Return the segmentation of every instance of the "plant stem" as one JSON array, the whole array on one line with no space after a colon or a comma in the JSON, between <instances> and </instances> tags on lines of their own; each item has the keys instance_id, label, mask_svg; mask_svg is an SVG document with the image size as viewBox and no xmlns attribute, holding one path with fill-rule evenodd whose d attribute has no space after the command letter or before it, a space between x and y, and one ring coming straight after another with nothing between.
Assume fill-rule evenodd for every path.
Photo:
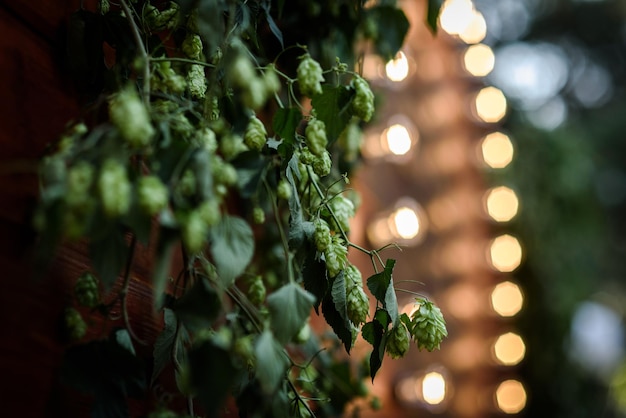
<instances>
[{"instance_id":1,"label":"plant stem","mask_svg":"<svg viewBox=\"0 0 626 418\"><path fill-rule=\"evenodd\" d=\"M130 321L127 304L127 298L130 282L130 274L134 257L134 255L137 243L137 237L133 234L130 245L128 258L125 269L123 286L120 292L120 300L122 312L122 315L126 329L133 340L142 345L149 345L137 336L134 332L130 323Z\"/></svg>"},{"instance_id":2,"label":"plant stem","mask_svg":"<svg viewBox=\"0 0 626 418\"><path fill-rule=\"evenodd\" d=\"M270 187L265 178L264 177L263 181L267 191L270 196L270 199L281 239L286 261L287 262L288 276L290 282L294 282L294 276L292 264L292 256L289 250L288 240L286 235L281 221L277 203L276 201L276 197Z\"/></svg>"},{"instance_id":3,"label":"plant stem","mask_svg":"<svg viewBox=\"0 0 626 418\"><path fill-rule=\"evenodd\" d=\"M133 17L133 13L126 0L120 0L120 4L125 14L130 27L136 45L143 61L143 85L142 94L144 105L149 109L150 101L150 74L149 57L141 36L138 26L137 26Z\"/></svg>"},{"instance_id":4,"label":"plant stem","mask_svg":"<svg viewBox=\"0 0 626 418\"><path fill-rule=\"evenodd\" d=\"M178 57L161 57L157 58L151 57L149 59L150 62L179 62L186 63L194 65L199 65L212 68L217 68L214 64L207 63L207 62Z\"/></svg>"}]
</instances>

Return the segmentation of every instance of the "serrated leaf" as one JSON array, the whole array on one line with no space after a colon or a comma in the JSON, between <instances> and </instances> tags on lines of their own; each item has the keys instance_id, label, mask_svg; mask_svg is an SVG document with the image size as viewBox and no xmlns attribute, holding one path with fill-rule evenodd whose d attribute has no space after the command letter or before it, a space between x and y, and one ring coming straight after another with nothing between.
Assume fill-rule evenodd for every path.
<instances>
[{"instance_id":1,"label":"serrated leaf","mask_svg":"<svg viewBox=\"0 0 626 418\"><path fill-rule=\"evenodd\" d=\"M324 262L318 259L315 248L310 248L304 261L302 271L303 281L305 289L313 294L315 298L314 308L317 314L319 314L319 306L327 291L328 285L327 270Z\"/></svg>"},{"instance_id":2,"label":"serrated leaf","mask_svg":"<svg viewBox=\"0 0 626 418\"><path fill-rule=\"evenodd\" d=\"M444 0L428 0L427 5L427 11L426 15L427 17L426 21L429 28L433 34L436 34L438 29L437 22L441 9Z\"/></svg>"},{"instance_id":3,"label":"serrated leaf","mask_svg":"<svg viewBox=\"0 0 626 418\"><path fill-rule=\"evenodd\" d=\"M285 372L288 366L288 362L282 348L269 330L265 330L257 339L255 345L256 367L256 376L260 384L263 391L268 395L274 393L280 382L285 376Z\"/></svg>"},{"instance_id":4,"label":"serrated leaf","mask_svg":"<svg viewBox=\"0 0 626 418\"><path fill-rule=\"evenodd\" d=\"M90 254L93 266L106 290L110 288L116 280L124 265L128 254L128 248L123 233L117 228L110 228L109 232L99 239L93 240L90 244Z\"/></svg>"},{"instance_id":5,"label":"serrated leaf","mask_svg":"<svg viewBox=\"0 0 626 418\"><path fill-rule=\"evenodd\" d=\"M229 393L236 374L236 369L233 364L228 350L215 344L209 340L193 348L189 352L189 365L191 385L196 392L196 396L201 403L209 417L217 417L226 398Z\"/></svg>"},{"instance_id":6,"label":"serrated leaf","mask_svg":"<svg viewBox=\"0 0 626 418\"><path fill-rule=\"evenodd\" d=\"M221 309L221 301L219 296L207 280L200 276L191 288L187 290L183 296L176 301L173 308L176 314L190 330L209 327L218 316Z\"/></svg>"},{"instance_id":7,"label":"serrated leaf","mask_svg":"<svg viewBox=\"0 0 626 418\"><path fill-rule=\"evenodd\" d=\"M338 337L343 343L346 350L349 353L352 347L352 327L347 317L346 306L345 283L343 279L343 273L340 274L342 278L338 284L336 277L331 288L331 292L327 292L322 302L322 311L325 319ZM343 286L343 292L340 290ZM335 282L337 284L335 289ZM337 306L339 304L339 310Z\"/></svg>"},{"instance_id":8,"label":"serrated leaf","mask_svg":"<svg viewBox=\"0 0 626 418\"><path fill-rule=\"evenodd\" d=\"M165 367L171 360L171 355L175 339L177 327L177 319L175 313L169 308L163 309L164 327L155 342L153 353L154 360L151 381L151 387L157 378Z\"/></svg>"},{"instance_id":9,"label":"serrated leaf","mask_svg":"<svg viewBox=\"0 0 626 418\"><path fill-rule=\"evenodd\" d=\"M292 144L295 139L296 130L298 127L302 119L302 114L300 110L296 108L280 108L276 110L273 118L272 125L274 132L285 142Z\"/></svg>"},{"instance_id":10,"label":"serrated leaf","mask_svg":"<svg viewBox=\"0 0 626 418\"><path fill-rule=\"evenodd\" d=\"M289 283L271 294L267 299L268 308L270 313L271 321L271 327L277 340L283 344L288 342L301 330L309 316L311 308L315 300L315 296L303 289L295 283Z\"/></svg>"},{"instance_id":11,"label":"serrated leaf","mask_svg":"<svg viewBox=\"0 0 626 418\"><path fill-rule=\"evenodd\" d=\"M369 364L370 368L370 376L373 382L376 374L382 365L384 354L386 342L385 334L385 330L382 324L377 320L372 321L373 344L373 350L370 356L370 360Z\"/></svg>"},{"instance_id":12,"label":"serrated leaf","mask_svg":"<svg viewBox=\"0 0 626 418\"><path fill-rule=\"evenodd\" d=\"M336 140L347 125L351 118L350 103L353 94L353 90L346 86L333 86L325 84L322 86L323 92L314 96L312 100L312 105L316 112L316 117L324 122L329 146Z\"/></svg>"},{"instance_id":13,"label":"serrated leaf","mask_svg":"<svg viewBox=\"0 0 626 418\"><path fill-rule=\"evenodd\" d=\"M383 306L389 314L394 325L397 324L399 315L396 295L393 285L392 274L395 264L395 260L391 259L387 259L385 267L383 271L373 275L367 279L367 285L370 291L378 301L382 302Z\"/></svg>"},{"instance_id":14,"label":"serrated leaf","mask_svg":"<svg viewBox=\"0 0 626 418\"><path fill-rule=\"evenodd\" d=\"M221 222L211 229L211 253L221 280L223 285L226 287L230 286L239 275L245 270L252 258L254 251L254 240L253 231L245 220L239 217L227 215L222 217Z\"/></svg>"},{"instance_id":15,"label":"serrated leaf","mask_svg":"<svg viewBox=\"0 0 626 418\"><path fill-rule=\"evenodd\" d=\"M393 59L404 43L404 39L409 28L409 22L402 10L393 6L388 6L382 5L366 10L368 17L377 23L379 36L374 43L374 47L377 53L386 61Z\"/></svg>"},{"instance_id":16,"label":"serrated leaf","mask_svg":"<svg viewBox=\"0 0 626 418\"><path fill-rule=\"evenodd\" d=\"M338 313L339 312L342 318L348 321L347 310L347 300L345 280L345 275L342 270L333 280L331 291L332 299Z\"/></svg>"}]
</instances>

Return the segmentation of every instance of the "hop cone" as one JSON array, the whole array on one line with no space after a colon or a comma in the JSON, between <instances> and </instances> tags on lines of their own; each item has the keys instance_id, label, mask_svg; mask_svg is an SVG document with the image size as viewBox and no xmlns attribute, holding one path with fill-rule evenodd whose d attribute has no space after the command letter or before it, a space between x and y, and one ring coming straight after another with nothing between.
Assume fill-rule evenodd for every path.
<instances>
[{"instance_id":1,"label":"hop cone","mask_svg":"<svg viewBox=\"0 0 626 418\"><path fill-rule=\"evenodd\" d=\"M400 358L405 355L409 348L409 334L407 329L403 323L399 322L390 332L387 342L386 349L387 353L393 358Z\"/></svg>"},{"instance_id":2,"label":"hop cone","mask_svg":"<svg viewBox=\"0 0 626 418\"><path fill-rule=\"evenodd\" d=\"M416 303L420 307L412 314L410 331L413 337L416 341L419 349L425 348L429 351L440 348L440 344L444 337L448 335L444 318L439 308L429 301L423 298L417 298Z\"/></svg>"}]
</instances>

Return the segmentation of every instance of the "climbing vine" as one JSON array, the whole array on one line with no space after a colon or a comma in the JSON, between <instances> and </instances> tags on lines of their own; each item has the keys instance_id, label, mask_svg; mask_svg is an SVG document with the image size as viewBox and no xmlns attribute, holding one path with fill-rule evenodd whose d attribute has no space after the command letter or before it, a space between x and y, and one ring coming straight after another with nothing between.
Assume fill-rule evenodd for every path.
<instances>
[{"instance_id":1,"label":"climbing vine","mask_svg":"<svg viewBox=\"0 0 626 418\"><path fill-rule=\"evenodd\" d=\"M128 416L126 400L168 386L160 383L171 369L176 383L173 392L159 395L153 417L174 417L177 401L184 399L188 415L220 416L229 397L242 416L295 417L330 416L340 413L353 398L368 396L361 379L374 378L386 353L395 358L404 356L412 339L420 349L435 350L447 334L442 314L432 302L418 296L413 314L399 313L392 276L395 260L382 258L389 246L368 250L350 240L350 222L360 198L349 186L350 171L358 163L363 124L374 117L375 96L358 71L364 49L370 47L387 59L399 49L409 25L403 13L387 0L365 9L360 1L285 2L278 0L99 1L96 11L80 10L72 16L69 67L90 108L83 119L71 123L54 150L42 160L40 205L34 223L41 235L39 265L44 267L59 244L83 238L88 243L92 268L76 278L73 303L65 312L66 336L70 342L63 370L68 382L94 395L94 416ZM139 246L152 252L151 278L154 309L162 316L164 327L154 343L141 340L131 326L126 300ZM120 325L110 334L85 342L88 326L83 317L88 311ZM345 358L334 353L342 349L349 354L359 333L373 347L369 360L353 368ZM375 274L365 280L347 257L350 249L369 255ZM321 314L333 332L320 335L310 331L309 317ZM147 360L137 353L148 345L152 356ZM120 305L119 319L112 313Z\"/></svg>"}]
</instances>

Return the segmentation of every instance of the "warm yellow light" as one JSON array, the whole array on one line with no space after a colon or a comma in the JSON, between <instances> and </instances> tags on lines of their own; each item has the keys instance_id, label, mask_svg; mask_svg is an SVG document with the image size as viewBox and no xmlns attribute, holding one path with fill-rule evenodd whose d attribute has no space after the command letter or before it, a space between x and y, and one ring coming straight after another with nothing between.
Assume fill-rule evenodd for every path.
<instances>
[{"instance_id":1,"label":"warm yellow light","mask_svg":"<svg viewBox=\"0 0 626 418\"><path fill-rule=\"evenodd\" d=\"M384 135L386 142L385 146L392 154L400 156L405 155L410 151L412 144L411 136L407 128L400 124L394 124L385 130Z\"/></svg>"},{"instance_id":2,"label":"warm yellow light","mask_svg":"<svg viewBox=\"0 0 626 418\"><path fill-rule=\"evenodd\" d=\"M392 61L387 62L385 69L386 74L388 79L395 82L399 82L403 80L408 76L409 72L409 63L407 57L401 50Z\"/></svg>"},{"instance_id":3,"label":"warm yellow light","mask_svg":"<svg viewBox=\"0 0 626 418\"><path fill-rule=\"evenodd\" d=\"M522 384L516 380L506 380L500 384L496 391L496 401L499 408L504 412L510 414L514 414L520 412L525 407L527 398L526 392Z\"/></svg>"},{"instance_id":4,"label":"warm yellow light","mask_svg":"<svg viewBox=\"0 0 626 418\"><path fill-rule=\"evenodd\" d=\"M487 211L490 217L499 222L506 222L512 219L518 213L519 202L517 196L514 191L507 187L501 186L492 189L488 192L486 201Z\"/></svg>"},{"instance_id":5,"label":"warm yellow light","mask_svg":"<svg viewBox=\"0 0 626 418\"><path fill-rule=\"evenodd\" d=\"M413 209L406 207L401 207L395 211L392 215L393 228L397 234L399 238L406 239L413 239L420 233L420 222L417 214Z\"/></svg>"},{"instance_id":6,"label":"warm yellow light","mask_svg":"<svg viewBox=\"0 0 626 418\"><path fill-rule=\"evenodd\" d=\"M487 27L486 22L482 14L478 11L474 10L470 21L468 25L459 33L459 37L467 44L475 44L482 41L486 36L487 31Z\"/></svg>"},{"instance_id":7,"label":"warm yellow light","mask_svg":"<svg viewBox=\"0 0 626 418\"><path fill-rule=\"evenodd\" d=\"M477 95L475 101L477 116L484 121L488 123L494 123L499 121L506 115L507 104L505 96L501 90L495 87L484 87Z\"/></svg>"},{"instance_id":8,"label":"warm yellow light","mask_svg":"<svg viewBox=\"0 0 626 418\"><path fill-rule=\"evenodd\" d=\"M467 48L464 55L464 66L467 71L474 76L481 77L488 75L493 70L495 63L495 56L492 49L488 46L483 44L476 44Z\"/></svg>"},{"instance_id":9,"label":"warm yellow light","mask_svg":"<svg viewBox=\"0 0 626 418\"><path fill-rule=\"evenodd\" d=\"M514 153L513 146L508 136L500 132L493 132L484 138L481 144L483 158L486 164L493 168L504 168L512 161Z\"/></svg>"},{"instance_id":10,"label":"warm yellow light","mask_svg":"<svg viewBox=\"0 0 626 418\"><path fill-rule=\"evenodd\" d=\"M522 249L518 240L514 237L510 235L503 235L496 238L492 243L490 249L491 262L494 268L503 272L510 272L516 269L520 265L522 257Z\"/></svg>"},{"instance_id":11,"label":"warm yellow light","mask_svg":"<svg viewBox=\"0 0 626 418\"><path fill-rule=\"evenodd\" d=\"M491 300L492 306L495 312L504 317L510 317L516 315L521 309L523 305L523 296L519 286L511 282L507 281L506 282L500 283L494 288L491 294Z\"/></svg>"},{"instance_id":12,"label":"warm yellow light","mask_svg":"<svg viewBox=\"0 0 626 418\"><path fill-rule=\"evenodd\" d=\"M463 32L471 23L474 9L471 0L447 0L443 5L441 10L439 19L441 27L445 31L451 35L457 35Z\"/></svg>"},{"instance_id":13,"label":"warm yellow light","mask_svg":"<svg viewBox=\"0 0 626 418\"><path fill-rule=\"evenodd\" d=\"M499 336L494 345L494 351L496 359L502 364L509 366L518 364L525 356L525 345L523 339L518 335L510 332Z\"/></svg>"},{"instance_id":14,"label":"warm yellow light","mask_svg":"<svg viewBox=\"0 0 626 418\"><path fill-rule=\"evenodd\" d=\"M441 403L445 399L446 391L446 382L444 378L440 373L434 372L430 372L425 375L422 381L422 396L425 402L432 405L436 405Z\"/></svg>"}]
</instances>

